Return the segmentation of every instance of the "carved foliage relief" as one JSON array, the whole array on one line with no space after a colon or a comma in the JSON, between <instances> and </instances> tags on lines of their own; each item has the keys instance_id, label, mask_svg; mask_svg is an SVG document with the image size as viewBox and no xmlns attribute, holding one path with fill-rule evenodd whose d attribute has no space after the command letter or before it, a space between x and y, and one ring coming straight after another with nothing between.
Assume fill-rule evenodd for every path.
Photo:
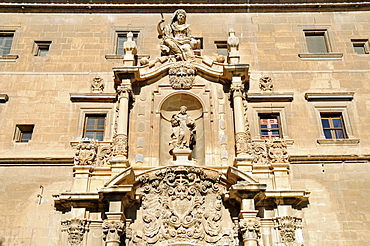
<instances>
[{"instance_id":1,"label":"carved foliage relief","mask_svg":"<svg viewBox=\"0 0 370 246\"><path fill-rule=\"evenodd\" d=\"M281 241L284 245L289 246L293 246L298 245L296 242L296 229L300 229L301 225L302 219L300 218L289 216L285 216L281 217L278 217L274 218L275 225L275 229L279 231Z\"/></svg>"},{"instance_id":2,"label":"carved foliage relief","mask_svg":"<svg viewBox=\"0 0 370 246\"><path fill-rule=\"evenodd\" d=\"M196 71L196 67L195 69L194 65L189 62L176 62L170 67L169 72L169 80L172 87L172 88L177 89L188 89L192 88L194 82Z\"/></svg>"},{"instance_id":3,"label":"carved foliage relief","mask_svg":"<svg viewBox=\"0 0 370 246\"><path fill-rule=\"evenodd\" d=\"M220 184L220 177L213 172L209 172L201 168L181 166L175 166L160 170L155 173L147 174L140 177L141 190L142 194L142 225L138 226L143 231L134 231L132 237L133 245L140 245L143 241L151 245L175 244L184 242L201 245L227 245L235 245L232 226L224 227L222 223L226 216L222 200L222 195L225 191L225 187Z\"/></svg>"}]
</instances>

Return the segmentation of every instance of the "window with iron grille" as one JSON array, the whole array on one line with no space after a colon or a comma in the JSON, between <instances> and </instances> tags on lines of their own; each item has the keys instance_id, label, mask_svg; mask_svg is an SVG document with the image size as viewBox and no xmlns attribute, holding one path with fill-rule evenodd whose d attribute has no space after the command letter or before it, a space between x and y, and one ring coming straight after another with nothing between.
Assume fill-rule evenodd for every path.
<instances>
[{"instance_id":1,"label":"window with iron grille","mask_svg":"<svg viewBox=\"0 0 370 246\"><path fill-rule=\"evenodd\" d=\"M280 138L281 136L280 119L280 115L275 113L267 114L263 113L265 114L259 114L260 131L262 140L263 139L267 139Z\"/></svg>"}]
</instances>

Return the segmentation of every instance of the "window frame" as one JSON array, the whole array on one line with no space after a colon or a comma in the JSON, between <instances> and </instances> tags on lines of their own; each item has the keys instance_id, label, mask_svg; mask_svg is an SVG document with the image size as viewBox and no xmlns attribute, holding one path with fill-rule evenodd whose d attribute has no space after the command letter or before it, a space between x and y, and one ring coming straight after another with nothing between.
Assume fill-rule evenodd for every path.
<instances>
[{"instance_id":1,"label":"window frame","mask_svg":"<svg viewBox=\"0 0 370 246\"><path fill-rule=\"evenodd\" d=\"M310 54L326 54L331 53L331 46L330 41L328 35L327 29L307 29L303 30L306 42L306 44L307 52ZM307 36L323 36L324 40L324 44L326 49L326 52L310 52L309 49L309 43L307 39ZM318 35L313 35L313 34L317 34Z\"/></svg>"},{"instance_id":2,"label":"window frame","mask_svg":"<svg viewBox=\"0 0 370 246\"><path fill-rule=\"evenodd\" d=\"M261 139L270 139L279 138L283 138L282 135L280 115L280 113L258 113L259 125ZM276 128L262 128L261 120L261 116L266 116L270 119L275 119L274 116L276 116L277 123L278 127ZM262 132L265 131L270 132L274 131L274 130L279 132L278 136L274 137L269 137L271 136L269 135L263 135ZM268 138L265 138L265 136L269 136Z\"/></svg>"},{"instance_id":3,"label":"window frame","mask_svg":"<svg viewBox=\"0 0 370 246\"><path fill-rule=\"evenodd\" d=\"M83 131L83 138L87 138L87 132L92 132L95 137L94 139L98 141L104 141L104 134L106 130L106 121L107 115L103 113L104 114L85 114L84 128ZM90 129L88 129L89 123L88 125L89 118L94 118L92 117L96 118L94 121L94 128ZM104 122L103 129L99 129L99 124L98 126L99 119L100 117L104 118ZM101 140L97 139L97 138L96 134L99 132L103 132L103 139Z\"/></svg>"},{"instance_id":4,"label":"window frame","mask_svg":"<svg viewBox=\"0 0 370 246\"><path fill-rule=\"evenodd\" d=\"M353 52L359 55L365 55L369 54L370 52L369 40L367 39L351 39L352 46L353 50ZM356 47L363 47L364 51L364 53L363 54L361 53L356 52L355 46Z\"/></svg>"},{"instance_id":5,"label":"window frame","mask_svg":"<svg viewBox=\"0 0 370 246\"><path fill-rule=\"evenodd\" d=\"M321 112L320 114L322 126L325 138L328 139L347 139L348 137L346 131L342 113L323 113ZM334 120L338 118L341 124L341 126L340 127L336 127L333 120ZM336 132L334 132L338 130L342 131L343 137L344 138L338 138ZM329 126L327 127L324 126L323 121L324 120L328 120L328 122ZM328 138L325 133L326 130L330 132L331 138Z\"/></svg>"},{"instance_id":6,"label":"window frame","mask_svg":"<svg viewBox=\"0 0 370 246\"><path fill-rule=\"evenodd\" d=\"M246 112L249 111L248 115L251 133L253 141L263 141L261 134L260 127L259 114L278 114L280 119L279 123L280 131L280 137L286 140L288 145L292 145L294 141L290 137L288 133L286 111L286 107L289 105L285 103L264 103L249 103L248 107L252 108Z\"/></svg>"},{"instance_id":7,"label":"window frame","mask_svg":"<svg viewBox=\"0 0 370 246\"><path fill-rule=\"evenodd\" d=\"M52 41L34 41L34 45L33 52L34 56L38 56L43 57L49 54L50 53L50 49L51 47ZM48 53L45 55L40 55L41 48L45 48L43 47L47 47Z\"/></svg>"},{"instance_id":8,"label":"window frame","mask_svg":"<svg viewBox=\"0 0 370 246\"><path fill-rule=\"evenodd\" d=\"M18 31L20 27L18 26L0 26L0 35L3 34L11 34L13 35L12 42L10 50L10 53L5 55L0 55L0 62L12 61L16 61L16 60L18 57L18 55L14 54L17 49L18 42L19 36L19 31Z\"/></svg>"},{"instance_id":9,"label":"window frame","mask_svg":"<svg viewBox=\"0 0 370 246\"><path fill-rule=\"evenodd\" d=\"M16 124L13 140L17 143L28 143L33 140L32 139L34 129L35 125L33 124ZM31 133L30 137L27 141L23 141L23 135L27 133Z\"/></svg>"},{"instance_id":10,"label":"window frame","mask_svg":"<svg viewBox=\"0 0 370 246\"><path fill-rule=\"evenodd\" d=\"M214 41L215 46L216 46L218 56L219 55L221 55L227 57L228 55L227 45L227 41L225 40L223 41ZM219 52L220 50L224 50L225 48L226 54L220 54Z\"/></svg>"},{"instance_id":11,"label":"window frame","mask_svg":"<svg viewBox=\"0 0 370 246\"><path fill-rule=\"evenodd\" d=\"M359 143L359 139L354 137L353 134L351 122L348 112L348 103L320 103L318 102L313 105L314 107L317 121L318 131L318 135L317 144L346 144L351 145ZM324 129L321 120L321 114L342 114L342 121L347 137L348 138L342 139L327 139L324 134Z\"/></svg>"},{"instance_id":12,"label":"window frame","mask_svg":"<svg viewBox=\"0 0 370 246\"><path fill-rule=\"evenodd\" d=\"M81 106L80 108L80 112L77 130L76 135L76 142L80 141L85 135L85 126L86 116L89 115L106 115L105 120L105 124L103 137L103 141L99 141L102 142L110 141L112 140L112 136L113 114L113 106L111 105L105 105L99 106L87 105L85 106Z\"/></svg>"}]
</instances>

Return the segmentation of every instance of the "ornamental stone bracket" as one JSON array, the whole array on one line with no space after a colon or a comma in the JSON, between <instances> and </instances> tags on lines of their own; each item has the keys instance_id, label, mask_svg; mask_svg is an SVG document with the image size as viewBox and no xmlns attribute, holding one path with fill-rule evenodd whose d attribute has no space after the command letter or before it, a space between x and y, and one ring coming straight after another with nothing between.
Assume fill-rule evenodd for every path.
<instances>
[{"instance_id":1,"label":"ornamental stone bracket","mask_svg":"<svg viewBox=\"0 0 370 246\"><path fill-rule=\"evenodd\" d=\"M61 222L62 226L62 231L64 231L68 233L68 245L71 246L78 246L82 245L82 242L84 238L85 232L87 232L89 227L90 222L86 219L85 219L74 218L69 220L65 220Z\"/></svg>"}]
</instances>

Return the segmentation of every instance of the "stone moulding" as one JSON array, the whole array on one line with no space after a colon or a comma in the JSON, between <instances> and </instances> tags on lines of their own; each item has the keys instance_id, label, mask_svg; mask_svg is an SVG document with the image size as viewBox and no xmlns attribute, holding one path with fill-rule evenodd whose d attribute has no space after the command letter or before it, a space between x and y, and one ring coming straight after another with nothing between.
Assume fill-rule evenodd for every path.
<instances>
[{"instance_id":1,"label":"stone moulding","mask_svg":"<svg viewBox=\"0 0 370 246\"><path fill-rule=\"evenodd\" d=\"M354 97L355 92L331 92L329 93L305 93L305 99L308 101L352 101Z\"/></svg>"},{"instance_id":2,"label":"stone moulding","mask_svg":"<svg viewBox=\"0 0 370 246\"><path fill-rule=\"evenodd\" d=\"M278 92L264 91L266 92L256 93L247 93L247 101L250 102L289 102L293 101L294 95L294 93L292 92Z\"/></svg>"},{"instance_id":3,"label":"stone moulding","mask_svg":"<svg viewBox=\"0 0 370 246\"><path fill-rule=\"evenodd\" d=\"M92 3L86 0L82 1L60 1L57 3L45 3L42 1L32 1L29 0L21 2L4 2L0 4L0 12L38 12L45 13L49 12L92 13L146 13L150 12L155 13L171 12L182 6L192 10L192 12L205 13L211 12L214 13L228 13L273 12L312 12L335 11L364 11L370 9L370 2L349 1L339 0L334 3L329 1L325 2L321 2L305 0L298 0L294 2L286 0L277 2L275 1L268 1L264 2L251 0L247 2L240 0L227 1L229 3L212 4L205 0L201 2L194 3L190 1L184 1L180 4L169 1L152 1L142 4L132 4L128 3L124 4L120 1L95 1Z\"/></svg>"},{"instance_id":4,"label":"stone moulding","mask_svg":"<svg viewBox=\"0 0 370 246\"><path fill-rule=\"evenodd\" d=\"M97 102L110 103L114 103L116 100L116 93L70 93L70 98L71 102Z\"/></svg>"}]
</instances>

